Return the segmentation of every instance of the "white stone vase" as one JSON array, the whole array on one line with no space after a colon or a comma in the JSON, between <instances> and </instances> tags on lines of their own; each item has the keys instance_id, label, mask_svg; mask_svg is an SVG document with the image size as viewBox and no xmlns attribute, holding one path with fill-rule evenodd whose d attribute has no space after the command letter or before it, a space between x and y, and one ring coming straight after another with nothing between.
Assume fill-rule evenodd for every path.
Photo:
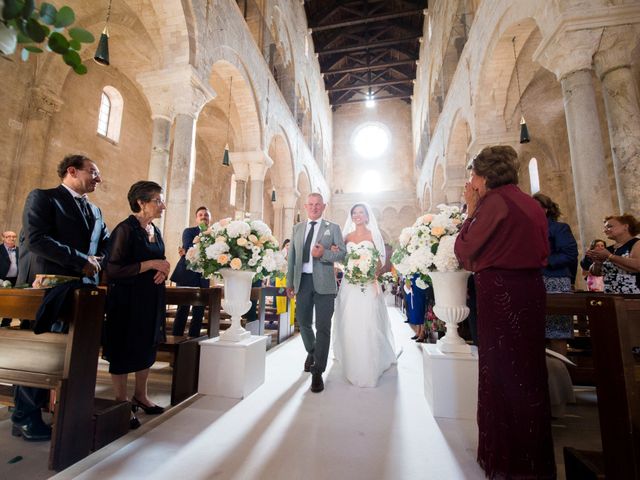
<instances>
[{"instance_id":1,"label":"white stone vase","mask_svg":"<svg viewBox=\"0 0 640 480\"><path fill-rule=\"evenodd\" d=\"M219 271L224 280L224 298L221 303L225 311L231 315L232 326L220 334L220 341L237 342L250 338L251 333L242 327L241 322L241 315L247 312L251 307L250 293L251 293L252 282L255 272L253 271L235 270L226 268Z\"/></svg>"},{"instance_id":2,"label":"white stone vase","mask_svg":"<svg viewBox=\"0 0 640 480\"><path fill-rule=\"evenodd\" d=\"M465 271L454 271L450 272L429 272L434 290L435 302L433 310L436 316L446 324L446 334L436 343L441 353L471 353L471 347L458 335L458 324L466 318L470 311L466 304L467 294L467 279L471 272Z\"/></svg>"}]
</instances>

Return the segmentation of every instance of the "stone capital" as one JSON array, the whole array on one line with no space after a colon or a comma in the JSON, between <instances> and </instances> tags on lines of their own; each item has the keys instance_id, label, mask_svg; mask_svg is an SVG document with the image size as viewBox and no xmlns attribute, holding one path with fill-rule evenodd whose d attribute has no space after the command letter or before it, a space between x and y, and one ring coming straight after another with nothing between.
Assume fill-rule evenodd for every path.
<instances>
[{"instance_id":1,"label":"stone capital","mask_svg":"<svg viewBox=\"0 0 640 480\"><path fill-rule=\"evenodd\" d=\"M594 60L597 74L601 80L610 72L619 68L630 67L632 60L632 53L637 44L637 40L640 34L640 26L635 25L633 26L619 26L611 28L605 28L603 32L599 50L595 53Z\"/></svg>"},{"instance_id":2,"label":"stone capital","mask_svg":"<svg viewBox=\"0 0 640 480\"><path fill-rule=\"evenodd\" d=\"M166 118L172 121L177 114L186 114L196 119L205 104L216 97L216 93L206 80L202 78L199 72L190 65L184 65L167 69L140 73L135 79L141 86L149 102L152 112L152 117L159 117Z\"/></svg>"},{"instance_id":3,"label":"stone capital","mask_svg":"<svg viewBox=\"0 0 640 480\"><path fill-rule=\"evenodd\" d=\"M263 150L253 150L255 151L234 152L230 152L230 161L237 179L247 180L248 176L253 180L263 181L267 170L273 165L273 161Z\"/></svg>"},{"instance_id":4,"label":"stone capital","mask_svg":"<svg viewBox=\"0 0 640 480\"><path fill-rule=\"evenodd\" d=\"M592 69L593 57L598 45L602 29L589 29L577 31L556 31L552 37L543 40L538 48L533 55L533 59L539 63L545 68L554 73L559 81L571 73L582 70L588 70Z\"/></svg>"},{"instance_id":5,"label":"stone capital","mask_svg":"<svg viewBox=\"0 0 640 480\"><path fill-rule=\"evenodd\" d=\"M296 207L296 204L300 194L296 189L290 188L280 189L276 188L277 198L277 203L283 207L292 209Z\"/></svg>"}]
</instances>

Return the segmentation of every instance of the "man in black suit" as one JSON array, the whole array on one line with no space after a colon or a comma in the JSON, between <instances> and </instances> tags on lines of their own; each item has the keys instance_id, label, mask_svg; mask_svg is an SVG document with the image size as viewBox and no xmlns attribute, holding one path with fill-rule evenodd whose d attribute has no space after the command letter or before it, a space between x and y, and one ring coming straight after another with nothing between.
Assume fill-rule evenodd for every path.
<instances>
[{"instance_id":1,"label":"man in black suit","mask_svg":"<svg viewBox=\"0 0 640 480\"><path fill-rule=\"evenodd\" d=\"M109 234L104 222L100 209L87 201L87 194L93 192L101 179L99 170L94 162L82 155L69 155L58 165L57 172L63 184L55 188L46 190L34 189L27 197L23 213L23 224L24 238L20 246L22 252L17 282L31 284L37 274L52 274L79 277L83 283L97 284L102 260L107 251ZM15 409L12 415L13 428L12 433L30 441L49 440L52 429L42 421L41 409L48 399L48 390L17 386L15 398Z\"/></svg>"},{"instance_id":2,"label":"man in black suit","mask_svg":"<svg viewBox=\"0 0 640 480\"><path fill-rule=\"evenodd\" d=\"M187 228L183 232L180 253L181 257L170 279L179 286L184 286L205 288L209 288L209 280L203 278L201 274L188 269L186 263L185 255L187 250L193 245L193 240L200 232L200 225L209 226L211 218L211 213L207 207L201 206L196 210L195 217L196 226ZM177 310L172 333L175 337L184 335L184 331L188 316L190 307L189 305L180 305ZM205 308L204 306L192 306L192 318L188 333L190 337L199 337Z\"/></svg>"},{"instance_id":3,"label":"man in black suit","mask_svg":"<svg viewBox=\"0 0 640 480\"><path fill-rule=\"evenodd\" d=\"M11 285L15 286L18 273L18 249L16 245L17 234L12 231L6 231L2 233L3 243L0 247L0 280L10 281ZM11 318L3 318L0 324L1 327L9 327L11 323Z\"/></svg>"}]
</instances>

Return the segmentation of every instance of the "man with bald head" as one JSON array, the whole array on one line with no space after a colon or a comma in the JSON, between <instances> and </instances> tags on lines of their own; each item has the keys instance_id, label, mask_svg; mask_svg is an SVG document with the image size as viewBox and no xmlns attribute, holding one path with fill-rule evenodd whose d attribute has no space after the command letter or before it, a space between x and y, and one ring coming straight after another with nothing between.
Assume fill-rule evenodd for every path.
<instances>
[{"instance_id":1,"label":"man with bald head","mask_svg":"<svg viewBox=\"0 0 640 480\"><path fill-rule=\"evenodd\" d=\"M17 275L18 277L18 250L16 246L16 242L17 236L15 232L9 230L2 233L2 237L3 243L0 247L0 280L6 280L15 286ZM3 318L0 325L2 327L9 327L11 323L11 318Z\"/></svg>"}]
</instances>

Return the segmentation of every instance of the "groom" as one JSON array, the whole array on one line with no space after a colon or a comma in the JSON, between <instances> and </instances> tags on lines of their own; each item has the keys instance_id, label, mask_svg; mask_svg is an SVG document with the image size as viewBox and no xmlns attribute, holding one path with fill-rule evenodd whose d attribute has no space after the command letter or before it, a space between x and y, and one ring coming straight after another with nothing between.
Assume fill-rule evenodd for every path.
<instances>
[{"instance_id":1,"label":"groom","mask_svg":"<svg viewBox=\"0 0 640 480\"><path fill-rule=\"evenodd\" d=\"M307 221L296 224L293 229L291 245L288 255L287 294L291 298L296 297L296 316L305 348L308 353L303 370L312 372L312 381L310 390L316 394L324 389L322 374L326 367L330 342L331 322L337 290L334 272L334 263L344 260L346 249L339 226L321 218L326 206L320 193L310 193L304 206L308 217ZM311 327L315 307L316 335ZM337 251L332 252L332 245L337 246Z\"/></svg>"}]
</instances>

